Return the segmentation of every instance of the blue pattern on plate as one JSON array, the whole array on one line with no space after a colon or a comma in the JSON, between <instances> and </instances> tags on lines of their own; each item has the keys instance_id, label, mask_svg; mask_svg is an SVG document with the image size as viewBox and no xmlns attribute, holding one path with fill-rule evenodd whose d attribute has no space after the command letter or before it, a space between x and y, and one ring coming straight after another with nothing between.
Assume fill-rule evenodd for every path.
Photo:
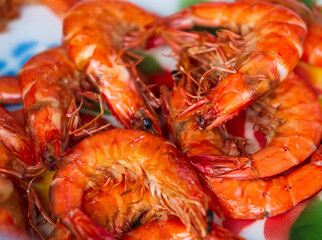
<instances>
[{"instance_id":1,"label":"blue pattern on plate","mask_svg":"<svg viewBox=\"0 0 322 240\"><path fill-rule=\"evenodd\" d=\"M1 60L0 61L0 70L4 68L7 64L5 61Z\"/></svg>"},{"instance_id":2,"label":"blue pattern on plate","mask_svg":"<svg viewBox=\"0 0 322 240\"><path fill-rule=\"evenodd\" d=\"M23 42L19 44L13 49L12 54L13 57L18 57L25 53L27 51L33 48L37 45L37 42L36 41L32 41L30 42Z\"/></svg>"}]
</instances>

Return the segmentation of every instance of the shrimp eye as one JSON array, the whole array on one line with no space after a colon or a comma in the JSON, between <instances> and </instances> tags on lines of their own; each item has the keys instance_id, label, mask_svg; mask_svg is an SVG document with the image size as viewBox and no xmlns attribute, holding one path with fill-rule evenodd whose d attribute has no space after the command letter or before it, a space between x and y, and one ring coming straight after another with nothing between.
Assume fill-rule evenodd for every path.
<instances>
[{"instance_id":1,"label":"shrimp eye","mask_svg":"<svg viewBox=\"0 0 322 240\"><path fill-rule=\"evenodd\" d=\"M49 158L49 163L52 164L54 163L55 159L53 156L49 156L48 160Z\"/></svg>"},{"instance_id":2,"label":"shrimp eye","mask_svg":"<svg viewBox=\"0 0 322 240\"><path fill-rule=\"evenodd\" d=\"M146 130L152 127L152 120L149 118L143 118L143 123L144 127Z\"/></svg>"},{"instance_id":3,"label":"shrimp eye","mask_svg":"<svg viewBox=\"0 0 322 240\"><path fill-rule=\"evenodd\" d=\"M49 171L53 171L54 169L53 165L52 167L51 165L48 169Z\"/></svg>"},{"instance_id":4,"label":"shrimp eye","mask_svg":"<svg viewBox=\"0 0 322 240\"><path fill-rule=\"evenodd\" d=\"M206 214L206 218L208 223L211 222L209 223L213 222L214 215L212 211L210 210L208 210Z\"/></svg>"},{"instance_id":5,"label":"shrimp eye","mask_svg":"<svg viewBox=\"0 0 322 240\"><path fill-rule=\"evenodd\" d=\"M181 79L182 75L178 70L172 70L171 73L171 77L174 79L172 80L177 80Z\"/></svg>"},{"instance_id":6,"label":"shrimp eye","mask_svg":"<svg viewBox=\"0 0 322 240\"><path fill-rule=\"evenodd\" d=\"M200 126L203 126L204 124L204 120L202 116L203 115L198 115L197 118L197 120Z\"/></svg>"},{"instance_id":7,"label":"shrimp eye","mask_svg":"<svg viewBox=\"0 0 322 240\"><path fill-rule=\"evenodd\" d=\"M212 211L210 210L208 210L206 214L206 219L208 227L207 230L207 234L211 232L212 228L212 224L214 216Z\"/></svg>"}]
</instances>

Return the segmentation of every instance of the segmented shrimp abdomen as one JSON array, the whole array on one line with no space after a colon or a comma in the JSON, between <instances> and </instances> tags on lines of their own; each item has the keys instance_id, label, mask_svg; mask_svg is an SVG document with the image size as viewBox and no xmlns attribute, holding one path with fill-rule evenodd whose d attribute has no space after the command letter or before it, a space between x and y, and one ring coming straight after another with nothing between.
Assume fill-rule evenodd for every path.
<instances>
[{"instance_id":1,"label":"segmented shrimp abdomen","mask_svg":"<svg viewBox=\"0 0 322 240\"><path fill-rule=\"evenodd\" d=\"M289 210L301 202L311 197L317 193L322 189L322 179L321 156L317 159L312 159L313 161L283 176L272 177L267 179L249 180L225 179L206 176L210 183L213 190L218 196L223 207L226 215L238 219L255 219L274 216L280 214Z\"/></svg>"},{"instance_id":2,"label":"segmented shrimp abdomen","mask_svg":"<svg viewBox=\"0 0 322 240\"><path fill-rule=\"evenodd\" d=\"M57 172L50 189L50 199L53 212L56 216L61 217L67 221L76 209L80 209L84 191L102 182L105 184L109 177L116 183L137 184L143 185L149 190L156 201L171 213L178 216L182 220L186 226L190 227L202 236L206 236L206 211L212 207L213 201L201 184L197 175L193 168L176 147L170 142L160 137L139 130L123 129L115 129L106 131L85 139L71 149L68 155L63 158L61 165Z\"/></svg>"},{"instance_id":3,"label":"segmented shrimp abdomen","mask_svg":"<svg viewBox=\"0 0 322 240\"><path fill-rule=\"evenodd\" d=\"M272 112L275 124L274 129L274 133L270 138L268 144L262 149L249 156L252 162L252 167L247 168L230 172L222 176L228 177L251 178L263 178L275 175L283 172L297 165L306 159L317 149L322 137L322 111L317 97L304 80L301 79L296 75L292 73L287 79L280 84L264 101L268 106L272 106L275 110Z\"/></svg>"},{"instance_id":4,"label":"segmented shrimp abdomen","mask_svg":"<svg viewBox=\"0 0 322 240\"><path fill-rule=\"evenodd\" d=\"M187 230L186 226L177 220L168 220L165 222L157 222L155 221L147 223L131 231L127 236L122 239L127 240L148 240L152 239L183 240L195 240L199 238ZM243 238L237 235L218 225L211 223L210 227L210 231L204 239L207 240L220 240L224 239L229 240L242 240Z\"/></svg>"}]
</instances>

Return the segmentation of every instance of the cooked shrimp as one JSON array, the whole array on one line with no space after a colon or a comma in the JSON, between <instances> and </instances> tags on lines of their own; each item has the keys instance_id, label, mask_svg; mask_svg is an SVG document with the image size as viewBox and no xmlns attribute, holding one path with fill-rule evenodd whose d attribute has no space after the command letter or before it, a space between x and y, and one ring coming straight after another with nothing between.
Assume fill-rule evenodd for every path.
<instances>
[{"instance_id":1,"label":"cooked shrimp","mask_svg":"<svg viewBox=\"0 0 322 240\"><path fill-rule=\"evenodd\" d=\"M188 156L198 155L206 153L210 155L223 155L222 149L224 145L224 140L218 128L210 129L200 130L198 126L193 119L189 119L183 122L179 122L173 121L177 113L189 106L189 102L193 99L189 96L191 96L192 92L188 90L187 86L188 84L183 80L185 79L180 79L178 85L177 83L171 93L165 86L161 86L161 92L162 106L165 113L168 124L172 133L173 137L175 143L182 153ZM217 146L216 148L213 146Z\"/></svg>"},{"instance_id":2,"label":"cooked shrimp","mask_svg":"<svg viewBox=\"0 0 322 240\"><path fill-rule=\"evenodd\" d=\"M290 10L278 5L266 2L259 2L240 1L236 2L210 2L198 4L187 8L174 15L158 21L150 25L150 29L155 29L162 28L156 32L161 32L165 25L166 32L169 32L169 27L180 29L190 29L195 26L208 27L219 27L228 28L235 32L240 34L244 42L244 45L234 65L235 72L225 74L221 82L210 92L205 96L192 104L182 112L176 116L176 121L184 121L192 115L201 116L204 121L204 127L213 128L227 121L237 115L244 109L262 96L270 91L283 81L294 68L302 54L303 50L303 44L306 33L306 26L303 20L296 14ZM167 39L167 43L172 40Z\"/></svg>"},{"instance_id":3,"label":"cooked shrimp","mask_svg":"<svg viewBox=\"0 0 322 240\"><path fill-rule=\"evenodd\" d=\"M315 144L319 144L321 137L321 116L318 102L303 80L292 74L264 100L267 108L273 108L274 112L266 112L277 124L276 131L268 145L256 153L252 154L250 158L235 156L222 156L225 152L222 142L221 132L210 130L203 131L191 125L187 128L189 121L181 123L170 121L174 135L174 139L196 168L204 175L222 204L226 215L234 218L251 219L262 218L266 216L273 216L284 212L320 191L322 187L320 179L322 175L322 170L319 165L321 160L306 165L284 176L273 177L267 179L249 180L220 178L227 171L226 177L235 177L256 178L258 173L259 177L275 175L288 169L305 160L315 149ZM184 102L188 99L187 90L176 86L170 96L163 88L163 99L167 108L166 115L170 118L175 115L175 110L185 106ZM272 130L269 119L264 117L256 119L267 129ZM317 110L318 114L314 116L310 113L304 116L303 109L308 109L313 102L313 115ZM302 189L302 184L311 186ZM303 99L298 97L301 90ZM241 167L242 170L230 171ZM312 178L317 180L309 184ZM289 152L285 152L284 148L288 148ZM312 124L307 122L313 120ZM307 130L314 125L310 131ZM322 152L322 145L319 151Z\"/></svg>"},{"instance_id":4,"label":"cooked shrimp","mask_svg":"<svg viewBox=\"0 0 322 240\"><path fill-rule=\"evenodd\" d=\"M76 109L72 107L74 99L73 90L80 88L80 75L73 63L67 56L66 51L60 47L56 47L38 54L31 58L22 68L19 73L19 83L22 93L24 108L25 124L26 130L30 136L34 144L38 158L42 159L45 164L51 167L60 159L60 155L65 151L68 141L68 128L69 119L66 114Z\"/></svg>"},{"instance_id":5,"label":"cooked shrimp","mask_svg":"<svg viewBox=\"0 0 322 240\"><path fill-rule=\"evenodd\" d=\"M247 156L234 157L206 156L195 158L194 163L198 168L202 166L207 168L208 174L222 174L221 177L248 179L264 178L279 174L297 165L302 162L314 152L321 140L322 134L322 113L317 99L314 93L304 81L294 74L292 74L285 80L268 97L253 105L260 112L260 116L253 118L255 128L259 130L263 131L267 134L268 142L266 146L258 151ZM216 166L224 160L229 161L233 165ZM223 170L227 172L223 175Z\"/></svg>"},{"instance_id":6,"label":"cooked shrimp","mask_svg":"<svg viewBox=\"0 0 322 240\"><path fill-rule=\"evenodd\" d=\"M134 66L133 61L119 56L122 51L122 41L125 35L131 30L142 29L147 24L157 19L157 17L133 4L123 1L89 1L81 2L75 5L65 18L63 24L64 32L64 38L68 51L79 69L85 72L91 81L96 85L113 115L127 128L145 130L152 133L162 135L157 122L151 112L151 107L147 106L136 81L137 76L129 70L129 65Z\"/></svg>"},{"instance_id":7,"label":"cooked shrimp","mask_svg":"<svg viewBox=\"0 0 322 240\"><path fill-rule=\"evenodd\" d=\"M28 231L28 223L26 211L26 204L17 189L16 185L17 183L10 179L8 175L1 173L0 176L0 186L1 184L0 193L0 234L1 232L0 238L3 239L10 237L10 239L29 239L27 229Z\"/></svg>"},{"instance_id":8,"label":"cooked shrimp","mask_svg":"<svg viewBox=\"0 0 322 240\"><path fill-rule=\"evenodd\" d=\"M0 103L1 105L10 104L20 104L22 103L21 94L18 84L18 81L16 77L12 76L3 76L1 77L0 78L0 90L1 88L0 97Z\"/></svg>"},{"instance_id":9,"label":"cooked shrimp","mask_svg":"<svg viewBox=\"0 0 322 240\"><path fill-rule=\"evenodd\" d=\"M50 188L50 201L53 214L57 217L78 237L95 237L99 239L109 236L105 229L89 218L82 208L83 199L89 191L95 192L99 187L111 182L115 185L122 183L129 189L146 190L150 191L156 202L171 213L179 217L187 227L202 236L206 236L207 223L206 218L206 213L209 207L213 207L212 200L206 191L201 185L193 168L173 144L162 138L142 131L123 129L115 129L97 134L84 140L70 150L69 154L64 157Z\"/></svg>"},{"instance_id":10,"label":"cooked shrimp","mask_svg":"<svg viewBox=\"0 0 322 240\"><path fill-rule=\"evenodd\" d=\"M251 165L242 169L229 172L222 177L232 177L254 179L259 177L263 178L276 175L285 171L293 167L302 162L314 152L320 143L322 136L322 111L316 96L306 83L295 74L291 74L286 80L267 97L261 101L260 105L255 105L261 113L259 118L254 119L257 128L267 130L269 140L267 146L245 158L249 160Z\"/></svg>"},{"instance_id":11,"label":"cooked shrimp","mask_svg":"<svg viewBox=\"0 0 322 240\"><path fill-rule=\"evenodd\" d=\"M322 67L322 15L320 12L314 11L314 16L311 20L308 25L308 33L305 39L304 46L304 50L303 55L301 60L315 66Z\"/></svg>"},{"instance_id":12,"label":"cooked shrimp","mask_svg":"<svg viewBox=\"0 0 322 240\"><path fill-rule=\"evenodd\" d=\"M272 177L267 179L249 180L226 179L220 178L215 178L209 175L205 174L204 175L210 183L213 190L219 198L223 206L226 215L233 218L246 219L255 219L274 216L289 210L301 202L313 196L317 193L322 190L322 144L319 149L313 155L310 163L304 165L293 171L281 176Z\"/></svg>"},{"instance_id":13,"label":"cooked shrimp","mask_svg":"<svg viewBox=\"0 0 322 240\"><path fill-rule=\"evenodd\" d=\"M25 163L29 165L35 164L39 164L39 158L36 157L34 146L31 140L27 134L24 130L14 119L5 108L0 107L0 139L3 145L7 148L9 152L15 156L20 160Z\"/></svg>"},{"instance_id":14,"label":"cooked shrimp","mask_svg":"<svg viewBox=\"0 0 322 240\"><path fill-rule=\"evenodd\" d=\"M155 221L153 222L147 223L131 231L127 236L122 239L124 240L155 240L159 239L174 240L194 240L198 238L189 232L184 224L177 220L169 220L163 223L159 223ZM208 240L206 239L213 240L238 240L245 239L235 234L213 223L209 226L211 226L209 234L203 239Z\"/></svg>"}]
</instances>

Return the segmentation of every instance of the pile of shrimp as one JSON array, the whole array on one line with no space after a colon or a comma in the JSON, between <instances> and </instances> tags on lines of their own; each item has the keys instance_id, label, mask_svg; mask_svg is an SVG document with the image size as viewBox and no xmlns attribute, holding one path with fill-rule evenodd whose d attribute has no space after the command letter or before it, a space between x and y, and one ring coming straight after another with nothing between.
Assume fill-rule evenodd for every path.
<instances>
[{"instance_id":1,"label":"pile of shrimp","mask_svg":"<svg viewBox=\"0 0 322 240\"><path fill-rule=\"evenodd\" d=\"M322 37L322 25L318 11L312 11L296 0L245 0L233 2L208 2L188 7L170 16L160 17L126 1L108 0L74 1L61 0L50 6L57 12L63 13L63 40L61 45L39 53L26 62L16 77L1 76L1 105L23 104L23 110L11 112L0 106L0 235L18 239L244 239L219 225L227 217L242 219L259 219L271 217L285 212L322 190L322 111L317 95L307 82L293 71L300 61L318 67L322 67L321 43L314 40ZM151 78L139 68L147 49L157 45L164 45L171 49L170 57L177 62L170 75L165 74L156 86ZM261 146L231 130L243 127L242 115L247 115L246 121L262 138ZM118 124L111 124L103 117L107 107ZM91 110L91 115L84 113L84 109Z\"/></svg>"}]
</instances>

